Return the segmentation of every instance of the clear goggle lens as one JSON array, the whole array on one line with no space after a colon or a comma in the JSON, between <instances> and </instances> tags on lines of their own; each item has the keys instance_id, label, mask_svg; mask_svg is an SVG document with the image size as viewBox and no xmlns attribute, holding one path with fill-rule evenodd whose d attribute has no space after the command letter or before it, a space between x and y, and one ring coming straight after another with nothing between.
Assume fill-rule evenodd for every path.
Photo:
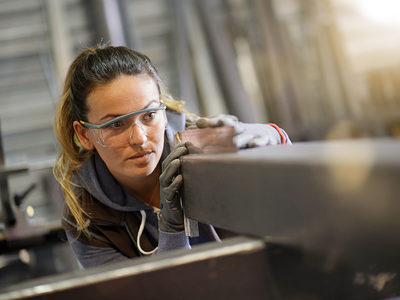
<instances>
[{"instance_id":1,"label":"clear goggle lens","mask_svg":"<svg viewBox=\"0 0 400 300\"><path fill-rule=\"evenodd\" d=\"M134 126L138 126L142 133L146 135L158 128L162 122L162 114L163 114L161 110L156 110L152 111L148 111L133 115L117 119L109 124L105 127L100 129L93 129L96 140L101 146L106 147L118 147L126 145L133 137L132 135Z\"/></svg>"}]
</instances>

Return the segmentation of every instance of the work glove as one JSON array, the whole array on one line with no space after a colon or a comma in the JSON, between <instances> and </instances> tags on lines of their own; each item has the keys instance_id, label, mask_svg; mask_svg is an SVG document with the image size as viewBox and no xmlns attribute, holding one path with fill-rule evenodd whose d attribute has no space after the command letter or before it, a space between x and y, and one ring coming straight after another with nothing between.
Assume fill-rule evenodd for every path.
<instances>
[{"instance_id":1,"label":"work glove","mask_svg":"<svg viewBox=\"0 0 400 300\"><path fill-rule=\"evenodd\" d=\"M189 141L184 143L179 143L172 151L162 163L161 168L162 168L160 178L160 191L161 201L159 219L159 228L161 231L173 233L184 231L184 220L180 197L180 189L183 182L183 178L181 174L180 167L181 166L180 157L181 157L187 154L201 153L200 149L194 146Z\"/></svg>"},{"instance_id":2,"label":"work glove","mask_svg":"<svg viewBox=\"0 0 400 300\"><path fill-rule=\"evenodd\" d=\"M196 115L191 115L186 117L186 129L208 128L211 127L231 126L235 127L238 123L239 122L237 117L232 115L227 115L222 114L212 117L200 117Z\"/></svg>"},{"instance_id":3,"label":"work glove","mask_svg":"<svg viewBox=\"0 0 400 300\"><path fill-rule=\"evenodd\" d=\"M273 127L269 125L265 124L261 124L243 123L239 122L240 124L235 128L237 133L233 139L236 147L240 149L245 148L261 147L261 146L282 144L282 140L281 136L277 130Z\"/></svg>"},{"instance_id":4,"label":"work glove","mask_svg":"<svg viewBox=\"0 0 400 300\"><path fill-rule=\"evenodd\" d=\"M246 148L259 147L269 145L276 145L282 143L282 139L280 134L275 128L271 126L266 124L244 123L240 122L235 116L229 115L217 115L219 116L207 118L205 117L198 118L195 122L195 126L198 128L217 127L224 126L230 126L234 127L236 134L233 139L234 143L238 149Z\"/></svg>"}]
</instances>

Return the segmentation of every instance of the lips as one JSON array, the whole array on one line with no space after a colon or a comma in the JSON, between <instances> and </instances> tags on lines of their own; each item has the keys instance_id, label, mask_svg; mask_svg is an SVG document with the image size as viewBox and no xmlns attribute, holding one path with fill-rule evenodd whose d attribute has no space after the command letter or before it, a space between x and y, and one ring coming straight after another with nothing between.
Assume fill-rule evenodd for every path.
<instances>
[{"instance_id":1,"label":"lips","mask_svg":"<svg viewBox=\"0 0 400 300\"><path fill-rule=\"evenodd\" d=\"M129 159L135 159L143 157L152 153L154 151L142 151L144 152L139 152L135 154L128 158Z\"/></svg>"}]
</instances>

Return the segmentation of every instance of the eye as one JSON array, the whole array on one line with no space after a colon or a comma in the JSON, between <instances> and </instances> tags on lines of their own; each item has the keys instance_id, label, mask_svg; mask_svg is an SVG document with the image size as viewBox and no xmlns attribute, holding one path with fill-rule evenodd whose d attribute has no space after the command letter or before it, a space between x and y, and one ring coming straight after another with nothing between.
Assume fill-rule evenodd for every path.
<instances>
[{"instance_id":1,"label":"eye","mask_svg":"<svg viewBox=\"0 0 400 300\"><path fill-rule=\"evenodd\" d=\"M109 125L110 128L119 128L123 126L124 124L125 123L121 120L118 120Z\"/></svg>"},{"instance_id":2,"label":"eye","mask_svg":"<svg viewBox=\"0 0 400 300\"><path fill-rule=\"evenodd\" d=\"M156 115L156 111L152 111L147 113L144 115L144 120L152 120L154 119Z\"/></svg>"}]
</instances>

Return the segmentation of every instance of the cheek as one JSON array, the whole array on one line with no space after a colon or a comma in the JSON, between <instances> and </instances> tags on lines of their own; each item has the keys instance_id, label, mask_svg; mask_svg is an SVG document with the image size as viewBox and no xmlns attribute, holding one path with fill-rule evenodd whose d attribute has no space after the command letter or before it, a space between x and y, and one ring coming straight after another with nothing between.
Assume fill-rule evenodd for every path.
<instances>
[{"instance_id":1,"label":"cheek","mask_svg":"<svg viewBox=\"0 0 400 300\"><path fill-rule=\"evenodd\" d=\"M109 158L112 156L108 153L108 152L101 148L98 147L96 148L97 152L108 168L110 169L110 161L112 164L113 160Z\"/></svg>"},{"instance_id":2,"label":"cheek","mask_svg":"<svg viewBox=\"0 0 400 300\"><path fill-rule=\"evenodd\" d=\"M99 155L105 163L106 165L109 169L113 169L117 167L120 163L119 157L123 157L123 151L117 148L107 148L100 146L96 146L96 149Z\"/></svg>"},{"instance_id":3,"label":"cheek","mask_svg":"<svg viewBox=\"0 0 400 300\"><path fill-rule=\"evenodd\" d=\"M159 122L158 126L151 132L150 137L151 141L155 144L157 144L157 148L161 147L163 149L165 132L166 125L165 127L165 122L164 120L161 122Z\"/></svg>"},{"instance_id":4,"label":"cheek","mask_svg":"<svg viewBox=\"0 0 400 300\"><path fill-rule=\"evenodd\" d=\"M164 127L163 127L154 134L152 138L153 138L153 143L157 145L156 147L159 152L162 152L164 145L164 141L165 131Z\"/></svg>"}]
</instances>

